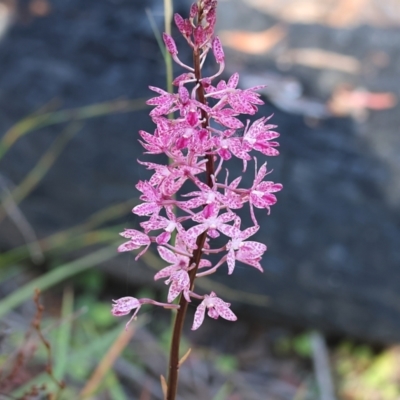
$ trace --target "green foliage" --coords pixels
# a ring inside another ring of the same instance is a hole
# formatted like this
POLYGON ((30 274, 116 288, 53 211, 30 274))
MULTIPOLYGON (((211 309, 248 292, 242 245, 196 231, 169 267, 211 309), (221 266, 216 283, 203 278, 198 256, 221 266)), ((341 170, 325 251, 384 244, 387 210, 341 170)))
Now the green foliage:
POLYGON ((26 284, 18 290, 12 293, 0 301, 0 318, 23 302, 31 298, 35 289, 45 290, 85 270, 115 257, 116 253, 114 245, 97 251, 61 266, 26 284))
POLYGON ((79 280, 77 283, 79 289, 83 290, 88 293, 97 298, 100 293, 104 290, 106 283, 106 278, 103 273, 97 270, 88 270, 80 275, 79 280))
POLYGON ((275 350, 280 354, 284 356, 289 354, 293 352, 302 357, 306 358, 310 358, 312 354, 310 335, 307 331, 305 333, 298 335, 294 336, 290 336, 286 335, 281 337, 276 341, 275 346, 275 350))
MULTIPOLYGON (((50 111, 51 105, 23 119, 9 129, 0 140, 0 160, 20 138, 33 131, 50 125, 65 124, 65 128, 22 181, 12 191, 2 188, 0 208, 0 222, 5 217, 13 218, 16 213, 25 224, 17 225, 27 240, 26 244, 2 253, 0 257, 0 282, 6 286, 21 276, 28 276, 29 264, 46 261, 52 267, 47 272, 32 278, 0 300, 0 317, 4 317, 25 302, 31 301, 36 289, 43 291, 50 290, 53 298, 58 299, 57 291, 64 287, 60 317, 42 317, 38 302, 34 321, 26 334, 22 330, 11 333, 7 339, 8 345, 15 348, 14 357, 1 356, 0 369, 4 371, 0 378, 0 383, 4 381, 14 368, 26 381, 11 393, 10 397, 19 398, 34 386, 46 385, 46 389, 41 391, 42 397, 52 393, 59 400, 78 399, 80 390, 99 362, 122 330, 121 324, 115 329, 116 320, 111 315, 109 302, 100 302, 99 297, 105 285, 104 275, 90 269, 115 257, 117 236, 120 226, 110 227, 110 223, 124 215, 132 208, 136 201, 130 201, 111 206, 94 214, 86 221, 79 225, 37 240, 33 229, 25 219, 18 206, 43 179, 68 143, 80 129, 82 123, 87 119, 114 113, 132 112, 146 107, 145 102, 139 99, 111 101, 68 110, 50 111), (73 282, 76 289, 85 293, 76 300, 73 288, 66 285, 73 282), (30 342, 32 349, 28 354, 24 347, 30 342), (62 390, 61 380, 65 380, 70 383, 62 390), (84 255, 76 256, 76 250, 82 250, 84 255), (47 372, 46 365, 52 366, 47 372)), ((112 400, 126 400, 125 396, 116 376, 109 370, 102 382, 102 390, 107 392, 112 400)))
POLYGON ((294 337, 293 342, 293 348, 295 352, 299 355, 303 357, 311 357, 312 353, 310 337, 309 333, 305 333, 294 337))
POLYGON ((88 307, 88 312, 87 317, 91 319, 98 328, 105 329, 112 327, 115 323, 115 317, 113 317, 110 311, 111 309, 110 303, 100 302, 94 302, 91 307, 88 307))
POLYGON ((400 352, 397 347, 390 348, 375 356, 370 347, 363 345, 356 346, 349 342, 341 344, 334 357, 337 374, 339 375, 340 388, 340 392, 344 398, 349 398, 353 400, 396 400, 400 398, 399 375, 400 370, 399 366, 400 352))
POLYGON ((225 374, 227 374, 235 372, 238 368, 238 362, 237 358, 231 355, 225 354, 227 355, 220 355, 216 358, 216 362, 215 364, 218 370, 225 374))
POLYGON ((218 392, 213 398, 212 400, 226 400, 230 394, 231 394, 232 390, 231 386, 233 386, 228 382, 223 385, 222 386, 218 392))

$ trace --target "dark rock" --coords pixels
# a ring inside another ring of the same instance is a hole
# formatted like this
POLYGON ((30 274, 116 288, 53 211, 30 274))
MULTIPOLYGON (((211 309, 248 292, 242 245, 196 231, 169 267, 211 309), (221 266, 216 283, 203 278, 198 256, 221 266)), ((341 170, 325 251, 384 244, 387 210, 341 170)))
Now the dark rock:
MULTIPOLYGON (((274 171, 270 178, 285 185, 270 216, 259 212, 262 228, 255 240, 267 242, 269 249, 264 258, 265 273, 261 275, 249 267, 237 268, 232 278, 220 273, 217 279, 233 288, 269 296, 270 301, 267 309, 234 301, 236 309, 262 319, 317 328, 384 342, 400 340, 400 251, 399 214, 400 184, 397 178, 400 168, 398 128, 400 117, 395 109, 371 113, 365 123, 358 123, 349 118, 324 118, 314 128, 306 124, 302 116, 283 112, 268 103, 260 109, 260 116, 275 113, 273 122, 279 125, 281 156, 267 161, 274 171)), ((165 86, 164 64, 145 13, 145 7, 152 9, 157 25, 162 29, 162 2, 145 0, 95 1, 53 0, 50 14, 41 18, 22 13, 0 42, 0 128, 4 132, 13 124, 54 99, 59 99, 63 108, 77 107, 119 98, 147 98, 151 96, 148 85, 165 86)), ((146 174, 136 161, 142 152, 136 141, 139 128, 151 131, 153 127, 146 110, 101 117, 87 121, 40 184, 21 205, 22 211, 40 236, 80 223, 95 211, 137 195, 133 185, 146 174)), ((325 99, 336 84, 344 82, 363 86, 370 90, 389 91, 400 94, 398 41, 391 40, 400 30, 365 26, 344 31, 317 25, 291 25, 288 42, 289 47, 317 47, 354 56, 363 61, 368 53, 377 50, 387 52, 391 61, 387 67, 375 70, 372 77, 366 73, 351 75, 334 70, 318 70, 294 65, 290 73, 302 83, 308 95, 325 99)), ((56 125, 29 134, 18 141, 1 161, 1 174, 16 186, 64 127, 56 125)), ((234 7, 221 1, 220 23, 221 29, 246 29, 250 19, 254 30, 261 30, 275 22, 274 18, 254 11, 237 0, 234 7)), ((227 61, 261 74, 268 68, 278 73, 272 54, 247 58, 227 49, 227 61)), ((16 235, 3 225, 0 238, 3 248, 16 245, 16 235)), ((231 169, 231 176, 240 173, 241 162, 231 169)), ((184 1, 174 4, 180 12, 185 13, 184 1)), ((127 219, 127 227, 134 227, 134 216, 127 219)), ((245 220, 249 214, 246 208, 241 214, 245 220)), ((191 56, 182 49, 183 58, 191 56)), ((252 180, 252 167, 247 178, 252 180)))

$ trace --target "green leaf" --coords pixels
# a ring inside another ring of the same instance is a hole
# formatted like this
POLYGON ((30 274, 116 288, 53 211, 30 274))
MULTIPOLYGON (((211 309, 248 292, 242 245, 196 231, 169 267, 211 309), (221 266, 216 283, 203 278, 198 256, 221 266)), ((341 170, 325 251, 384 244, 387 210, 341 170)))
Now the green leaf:
POLYGON ((54 373, 55 377, 59 380, 63 380, 65 373, 67 364, 68 356, 70 352, 70 348, 72 325, 72 319, 70 318, 73 313, 74 295, 71 287, 67 287, 64 291, 61 314, 61 324, 57 331, 57 341, 54 350, 55 357, 54 358, 54 373))
POLYGON ((216 366, 221 372, 226 373, 231 373, 237 370, 238 366, 238 362, 236 357, 229 355, 221 355, 217 357, 216 362, 216 366))
POLYGON ((9 312, 15 307, 32 297, 35 289, 45 290, 85 270, 103 262, 112 259, 118 254, 115 247, 112 246, 101 249, 79 259, 61 266, 30 282, 0 301, 0 318, 7 314, 9 312))
POLYGON ((307 333, 300 335, 296 336, 293 340, 293 347, 296 353, 304 357, 310 357, 312 353, 312 351, 309 333, 307 333))

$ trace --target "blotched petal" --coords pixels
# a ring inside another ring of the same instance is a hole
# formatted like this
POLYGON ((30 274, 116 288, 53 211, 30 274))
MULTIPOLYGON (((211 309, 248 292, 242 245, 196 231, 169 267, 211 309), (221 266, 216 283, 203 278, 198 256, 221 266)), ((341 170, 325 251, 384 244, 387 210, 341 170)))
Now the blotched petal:
MULTIPOLYGON (((184 292, 185 297, 188 301, 187 294, 185 295, 185 294, 189 289, 190 285, 190 279, 188 273, 184 270, 180 270, 171 275, 171 283, 168 295, 167 301, 170 303, 174 301, 176 297, 178 297, 181 292, 184 292)), ((190 297, 189 300, 190 302, 190 297)))
POLYGON ((175 253, 165 247, 161 246, 158 246, 157 249, 162 259, 168 262, 169 263, 174 264, 178 262, 179 260, 179 259, 175 253))
POLYGON ((198 329, 202 324, 204 320, 206 308, 205 304, 202 302, 197 308, 194 317, 194 321, 191 329, 194 330, 198 329))

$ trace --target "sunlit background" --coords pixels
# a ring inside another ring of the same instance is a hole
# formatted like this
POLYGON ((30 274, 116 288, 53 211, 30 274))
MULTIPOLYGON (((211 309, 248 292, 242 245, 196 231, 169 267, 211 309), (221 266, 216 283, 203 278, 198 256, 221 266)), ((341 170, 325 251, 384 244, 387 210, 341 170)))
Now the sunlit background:
MULTIPOLYGON (((229 278, 224 270, 197 283, 200 292, 214 290, 229 303, 240 319, 234 323, 207 320, 198 332, 189 331, 195 306, 190 307, 182 352, 193 349, 180 370, 180 400, 400 400, 400 231, 400 137, 399 133, 400 59, 400 1, 394 0, 219 0, 217 32, 225 47, 226 65, 223 80, 239 71, 241 89, 266 83, 261 92, 266 105, 259 108, 258 117, 273 115, 272 123, 279 125, 280 157, 267 159, 271 179, 285 185, 269 217, 263 211, 257 214, 262 227, 254 239, 269 245, 263 260, 264 274, 242 264, 229 278)), ((138 227, 138 220, 130 211, 138 201, 137 181, 150 175, 135 160, 143 158, 137 130, 154 131, 145 101, 153 95, 148 85, 166 88, 166 71, 158 37, 164 29, 164 1, 158 0, 0 0, 0 347, 0 398, 39 399, 51 392, 52 399, 163 399, 159 375, 166 375, 172 312, 144 307, 130 332, 123 331, 126 320, 110 316, 111 299, 125 296, 165 298, 166 286, 153 280, 154 273, 165 265, 152 250, 137 263, 133 254, 116 254, 121 229, 138 227)), ((190 62, 191 54, 173 26, 181 60, 190 62)), ((186 17, 192 1, 173 0, 174 11, 186 17)), ((205 65, 206 73, 216 71, 212 62, 205 65)), ((229 172, 240 175, 241 162, 229 172)), ((243 209, 242 219, 249 218, 248 211, 243 209)), ((252 170, 245 177, 253 180, 252 170)))

